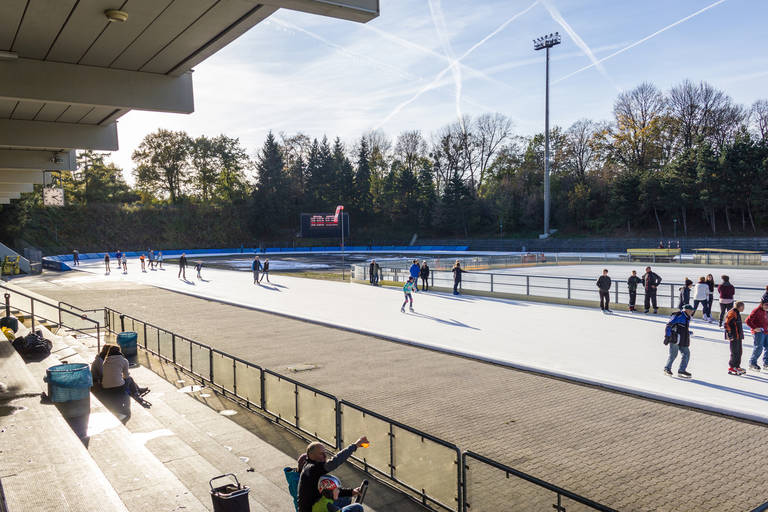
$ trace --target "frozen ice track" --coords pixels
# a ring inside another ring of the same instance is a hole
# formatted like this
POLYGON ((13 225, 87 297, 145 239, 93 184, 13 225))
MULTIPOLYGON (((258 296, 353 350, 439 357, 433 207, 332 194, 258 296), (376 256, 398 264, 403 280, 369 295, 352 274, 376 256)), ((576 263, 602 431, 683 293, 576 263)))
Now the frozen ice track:
MULTIPOLYGON (((166 265, 167 270, 141 273, 136 261, 130 261, 127 276, 115 271, 105 276, 102 262, 84 263, 79 269, 91 273, 90 280, 129 280, 206 298, 281 314, 492 362, 607 387, 651 398, 768 423, 768 373, 750 373, 743 377, 727 375, 728 345, 718 327, 694 320, 690 370, 694 376, 690 381, 667 377, 661 373, 668 351, 661 341, 666 317, 625 313, 606 315, 595 309, 434 293, 417 293, 414 298, 416 314, 401 314, 402 294, 399 290, 280 276, 271 277, 273 283, 254 287, 250 273, 203 268, 203 281, 195 280, 192 267, 187 270, 188 281, 177 280, 178 267, 166 265)), ((746 336, 742 366, 746 366, 752 347, 752 336, 746 336)))

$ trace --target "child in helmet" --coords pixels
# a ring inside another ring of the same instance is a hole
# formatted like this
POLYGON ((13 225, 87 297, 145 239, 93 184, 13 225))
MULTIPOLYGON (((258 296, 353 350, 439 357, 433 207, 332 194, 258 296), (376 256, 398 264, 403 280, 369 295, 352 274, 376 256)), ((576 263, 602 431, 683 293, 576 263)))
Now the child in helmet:
POLYGON ((404 284, 403 290, 405 297, 404 303, 401 307, 401 312, 405 313, 405 306, 410 302, 409 308, 412 313, 414 311, 413 306, 412 292, 415 285, 415 281, 414 277, 409 277, 408 281, 404 284))
POLYGON ((356 503, 345 506, 341 508, 333 503, 339 499, 341 483, 337 477, 330 475, 325 475, 320 478, 318 482, 318 489, 321 495, 320 499, 312 506, 312 512, 363 512, 363 508, 361 504, 356 503))

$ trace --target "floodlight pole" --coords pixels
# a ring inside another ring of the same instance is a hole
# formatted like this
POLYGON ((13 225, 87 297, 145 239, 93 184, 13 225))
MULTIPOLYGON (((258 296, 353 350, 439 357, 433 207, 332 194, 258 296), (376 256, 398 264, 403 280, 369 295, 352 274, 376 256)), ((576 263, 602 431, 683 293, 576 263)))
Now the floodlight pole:
POLYGON ((545 164, 544 187, 544 229, 543 238, 547 238, 550 233, 550 184, 549 129, 549 52, 550 48, 561 43, 559 32, 554 33, 534 40, 534 50, 545 49, 546 55, 545 104, 545 164))

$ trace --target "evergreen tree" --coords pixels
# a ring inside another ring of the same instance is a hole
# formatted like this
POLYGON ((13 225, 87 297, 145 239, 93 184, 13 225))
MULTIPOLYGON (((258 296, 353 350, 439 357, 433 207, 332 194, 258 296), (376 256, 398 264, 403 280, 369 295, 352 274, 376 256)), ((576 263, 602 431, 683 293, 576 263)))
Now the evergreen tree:
POLYGON ((354 178, 354 190, 355 194, 353 203, 358 213, 367 219, 373 208, 373 203, 371 189, 371 175, 368 144, 366 138, 362 137, 360 143, 360 148, 358 154, 357 167, 354 178))

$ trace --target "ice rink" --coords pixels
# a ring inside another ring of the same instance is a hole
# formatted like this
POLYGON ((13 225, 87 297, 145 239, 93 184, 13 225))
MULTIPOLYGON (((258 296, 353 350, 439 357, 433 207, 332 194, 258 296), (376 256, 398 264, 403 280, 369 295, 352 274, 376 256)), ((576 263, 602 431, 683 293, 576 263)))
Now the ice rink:
MULTIPOLYGON (((644 396, 760 421, 768 422, 768 373, 751 372, 741 377, 727 375, 729 348, 717 326, 694 320, 689 370, 694 378, 687 380, 664 376, 662 372, 668 349, 661 343, 667 317, 619 312, 607 316, 596 309, 438 293, 417 293, 414 297, 415 313, 399 313, 404 296, 398 289, 271 275, 272 282, 254 286, 251 273, 203 268, 202 280, 198 280, 192 267, 187 268, 187 281, 177 278, 178 267, 166 265, 166 270, 140 272, 137 260, 129 260, 128 275, 115 270, 106 276, 102 262, 83 263, 78 269, 89 273, 83 280, 128 280, 202 297, 286 315, 501 364, 600 385, 644 396)), ((604 266, 589 267, 542 267, 513 270, 557 275, 569 272, 588 276, 604 266)), ((655 270, 666 280, 692 275, 684 268, 655 266, 655 270)), ((752 349, 752 335, 746 334, 742 366, 746 368, 752 349)), ((737 286, 754 271, 728 270, 737 286)), ((628 266, 607 266, 613 275, 624 275, 628 266)), ((458 386, 462 376, 456 375, 458 386)))

